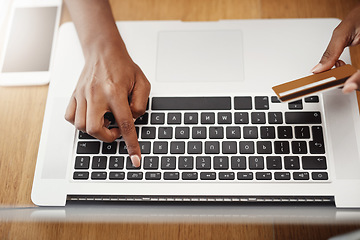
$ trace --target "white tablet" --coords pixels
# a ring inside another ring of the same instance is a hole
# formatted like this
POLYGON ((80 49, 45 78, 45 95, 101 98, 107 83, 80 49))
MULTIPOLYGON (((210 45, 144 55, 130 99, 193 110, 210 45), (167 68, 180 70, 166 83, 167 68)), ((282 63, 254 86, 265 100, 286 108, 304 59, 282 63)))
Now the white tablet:
POLYGON ((43 1, 39 0, 37 1, 15 1, 11 9, 10 19, 6 34, 5 44, 1 52, 0 65, 0 85, 14 86, 15 85, 39 85, 48 83, 50 79, 51 66, 54 44, 55 44, 56 34, 59 23, 61 7, 61 0, 53 0, 43 1))

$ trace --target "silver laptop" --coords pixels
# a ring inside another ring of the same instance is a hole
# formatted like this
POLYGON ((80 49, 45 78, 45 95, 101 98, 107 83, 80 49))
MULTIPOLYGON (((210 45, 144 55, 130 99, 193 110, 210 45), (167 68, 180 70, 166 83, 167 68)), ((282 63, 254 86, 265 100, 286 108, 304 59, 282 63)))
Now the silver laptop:
MULTIPOLYGON (((270 88, 275 85, 309 75, 311 69, 319 60, 339 19, 295 19, 291 20, 230 20, 214 22, 147 21, 117 23, 132 58, 142 69, 152 85, 147 112, 135 122, 142 154, 141 166, 135 169, 130 162, 124 142, 121 138, 112 143, 104 143, 84 133, 78 131, 64 119, 65 110, 83 67, 84 59, 73 23, 66 23, 60 29, 55 61, 50 84, 32 191, 32 201, 39 206, 62 206, 71 201, 123 202, 128 201, 151 202, 227 202, 240 204, 250 202, 270 203, 331 204, 341 208, 360 208, 360 167, 359 148, 360 121, 356 93, 344 95, 337 89, 289 103, 280 103, 270 88)), ((350 55, 347 48, 341 58, 350 64, 350 55)))

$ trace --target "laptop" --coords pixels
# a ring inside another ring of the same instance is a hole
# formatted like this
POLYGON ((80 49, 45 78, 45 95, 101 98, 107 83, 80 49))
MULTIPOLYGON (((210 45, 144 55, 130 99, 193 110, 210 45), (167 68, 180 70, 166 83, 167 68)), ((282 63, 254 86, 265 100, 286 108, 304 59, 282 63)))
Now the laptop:
MULTIPOLYGON (((63 24, 60 29, 52 77, 49 89, 32 190, 32 201, 38 206, 63 206, 71 202, 128 202, 225 203, 330 204, 340 208, 360 208, 360 167, 359 148, 360 121, 356 93, 345 95, 338 89, 315 95, 289 103, 282 103, 275 97, 272 86, 309 75, 311 69, 319 60, 330 39, 333 30, 339 23, 339 19, 287 19, 283 20, 223 20, 215 22, 147 21, 116 22, 132 58, 141 68, 151 83, 152 88, 146 113, 135 122, 142 154, 141 166, 135 169, 129 160, 125 144, 121 138, 112 143, 104 143, 84 133, 78 131, 64 119, 65 110, 83 67, 84 59, 73 23, 63 24)), ((347 48, 341 57, 346 63, 351 63, 349 52, 347 48)))

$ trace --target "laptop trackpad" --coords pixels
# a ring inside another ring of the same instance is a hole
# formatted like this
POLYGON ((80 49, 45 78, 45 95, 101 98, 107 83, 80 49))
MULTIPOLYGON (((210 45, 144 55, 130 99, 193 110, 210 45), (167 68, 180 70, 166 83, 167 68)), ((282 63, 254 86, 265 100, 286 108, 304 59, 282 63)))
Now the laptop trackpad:
POLYGON ((328 130, 330 135, 333 151, 333 156, 335 160, 335 170, 337 179, 360 179, 359 171, 360 167, 359 152, 357 148, 357 140, 355 132, 356 130, 352 114, 358 114, 357 103, 352 104, 351 100, 356 101, 355 97, 350 95, 344 96, 340 90, 334 90, 323 94, 325 103, 324 107, 327 114, 328 130), (356 108, 353 106, 356 105, 356 108))
POLYGON ((238 30, 218 31, 173 31, 159 32, 158 37, 158 41, 156 75, 156 80, 162 82, 216 82, 220 81, 225 82, 243 81, 244 77, 243 56, 243 40, 242 31, 238 30))

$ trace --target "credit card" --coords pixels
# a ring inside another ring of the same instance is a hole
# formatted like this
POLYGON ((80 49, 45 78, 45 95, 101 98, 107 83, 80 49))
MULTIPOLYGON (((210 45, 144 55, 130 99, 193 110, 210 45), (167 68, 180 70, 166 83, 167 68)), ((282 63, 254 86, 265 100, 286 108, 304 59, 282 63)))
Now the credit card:
POLYGON ((272 88, 280 100, 283 102, 291 101, 299 99, 315 93, 318 93, 322 91, 329 90, 335 88, 342 87, 347 79, 357 71, 357 69, 350 65, 344 65, 327 71, 302 78, 281 84, 277 85, 272 88))

